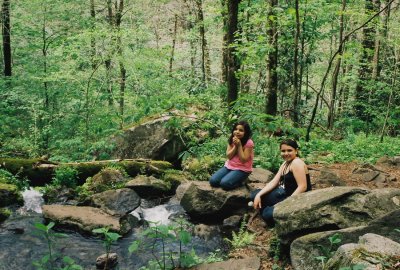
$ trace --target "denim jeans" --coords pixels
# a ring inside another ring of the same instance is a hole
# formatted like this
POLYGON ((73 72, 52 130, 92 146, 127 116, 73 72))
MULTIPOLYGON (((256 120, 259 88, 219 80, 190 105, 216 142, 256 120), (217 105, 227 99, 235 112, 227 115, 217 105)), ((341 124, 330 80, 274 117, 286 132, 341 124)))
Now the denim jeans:
POLYGON ((216 187, 220 187, 225 190, 230 190, 235 188, 241 186, 244 180, 248 177, 250 173, 239 170, 231 170, 227 168, 224 166, 212 175, 209 181, 211 186, 216 187))
MULTIPOLYGON (((288 197, 285 191, 282 187, 278 187, 273 190, 265 195, 261 196, 261 206, 260 212, 261 216, 265 222, 269 225, 273 226, 274 225, 273 214, 274 209, 274 205, 282 201, 288 197)), ((253 202, 256 195, 262 190, 260 189, 259 189, 252 191, 250 197, 253 202)))

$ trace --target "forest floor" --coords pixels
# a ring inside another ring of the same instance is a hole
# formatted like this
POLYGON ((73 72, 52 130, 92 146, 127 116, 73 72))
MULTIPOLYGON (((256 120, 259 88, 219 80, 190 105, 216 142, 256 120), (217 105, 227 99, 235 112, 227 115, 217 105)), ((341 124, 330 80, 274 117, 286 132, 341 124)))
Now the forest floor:
MULTIPOLYGON (((340 177, 339 178, 345 182, 347 186, 354 186, 374 189, 384 187, 400 188, 400 168, 393 166, 384 164, 374 165, 375 168, 390 175, 393 179, 389 182, 384 184, 378 184, 373 181, 366 182, 361 176, 362 175, 353 173, 353 171, 362 165, 351 161, 351 163, 319 164, 313 164, 308 166, 310 172, 313 189, 318 189, 327 187, 330 185, 318 182, 318 180, 322 170, 328 170, 333 172, 340 177)), ((256 234, 256 238, 252 245, 245 248, 237 249, 230 252, 229 257, 234 258, 242 258, 256 256, 261 258, 261 270, 281 269, 292 270, 289 259, 283 259, 276 261, 270 256, 270 244, 276 237, 274 229, 266 227, 259 214, 254 213, 255 217, 247 223, 248 229, 256 234), (275 265, 280 265, 280 268, 272 267, 275 265)))

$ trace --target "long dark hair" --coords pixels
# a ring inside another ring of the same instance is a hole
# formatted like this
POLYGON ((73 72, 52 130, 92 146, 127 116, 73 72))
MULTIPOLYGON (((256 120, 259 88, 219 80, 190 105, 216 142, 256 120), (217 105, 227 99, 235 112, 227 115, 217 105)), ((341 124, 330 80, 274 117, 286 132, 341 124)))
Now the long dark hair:
MULTIPOLYGON (((286 140, 282 140, 280 144, 280 148, 282 145, 286 145, 290 146, 296 150, 300 150, 298 149, 300 148, 298 144, 295 140, 291 139, 284 139, 286 140)), ((297 152, 297 156, 299 156, 299 152, 297 152)))
POLYGON ((231 130, 231 134, 228 140, 229 144, 232 144, 233 142, 233 137, 234 137, 233 133, 234 131, 238 125, 242 125, 244 128, 244 136, 240 140, 243 147, 251 137, 252 136, 252 132, 250 127, 248 123, 245 121, 238 121, 240 122, 235 123, 232 128, 231 130))

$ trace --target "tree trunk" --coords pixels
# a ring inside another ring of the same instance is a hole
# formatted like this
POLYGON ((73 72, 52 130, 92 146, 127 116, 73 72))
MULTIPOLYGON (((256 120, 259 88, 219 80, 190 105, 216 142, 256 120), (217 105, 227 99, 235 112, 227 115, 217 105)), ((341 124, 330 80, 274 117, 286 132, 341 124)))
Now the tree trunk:
POLYGON ((228 7, 227 30, 227 86, 228 90, 227 101, 230 108, 232 108, 233 104, 238 98, 238 80, 236 76, 236 72, 238 71, 240 66, 239 61, 236 56, 234 47, 232 46, 235 41, 235 34, 238 29, 238 7, 241 0, 228 0, 227 7, 228 7))
POLYGON ((124 10, 124 0, 119 0, 119 5, 117 1, 115 5, 116 10, 115 15, 115 27, 117 30, 117 51, 119 60, 120 74, 119 82, 120 86, 119 103, 120 128, 121 129, 123 129, 124 121, 124 110, 125 98, 126 76, 126 71, 123 60, 123 53, 121 35, 120 27, 121 27, 122 18, 124 10))
POLYGON ((177 29, 177 25, 178 17, 175 13, 174 28, 172 43, 171 54, 169 64, 169 75, 172 76, 172 70, 174 58, 175 48, 176 43, 177 29))
POLYGON ((96 69, 97 64, 96 63, 96 41, 94 37, 95 25, 95 19, 96 15, 95 8, 95 0, 90 0, 90 7, 91 25, 91 31, 92 31, 90 39, 90 51, 92 67, 93 70, 96 69))
MULTIPOLYGON (((362 50, 362 56, 360 60, 360 66, 358 74, 358 82, 356 86, 355 93, 355 107, 354 105, 355 112, 358 118, 364 121, 370 121, 370 116, 367 111, 368 103, 368 93, 366 87, 369 81, 372 77, 372 73, 373 55, 374 54, 370 53, 375 51, 375 40, 376 36, 375 34, 376 30, 375 28, 375 24, 371 23, 364 26, 363 31, 362 50)), ((365 0, 365 10, 367 14, 375 13, 377 9, 377 6, 374 0, 365 0)))
POLYGON ((227 11, 227 0, 221 0, 221 15, 223 22, 223 33, 222 48, 222 52, 221 73, 221 80, 222 84, 227 82, 228 54, 227 50, 228 42, 228 29, 227 31, 228 25, 228 21, 227 16, 228 18, 227 11))
POLYGON ((197 15, 199 27, 199 31, 201 44, 201 61, 202 79, 203 83, 209 82, 210 80, 210 62, 207 45, 207 42, 205 34, 204 18, 203 9, 203 0, 196 0, 197 10, 197 15))
POLYGON ((296 25, 296 30, 294 40, 294 63, 293 67, 294 71, 293 78, 293 88, 294 92, 293 99, 293 112, 294 112, 292 117, 295 124, 298 124, 299 120, 299 105, 298 107, 300 97, 298 71, 298 56, 299 46, 300 28, 299 7, 299 0, 295 0, 296 25))
POLYGON ((275 11, 274 11, 278 4, 278 0, 271 0, 269 9, 268 18, 268 26, 269 24, 268 33, 268 37, 270 45, 274 48, 268 53, 268 59, 267 74, 268 72, 267 81, 266 106, 265 113, 272 115, 277 115, 277 104, 278 82, 277 70, 278 64, 278 44, 277 21, 275 11))
POLYGON ((344 43, 342 42, 343 38, 344 26, 344 12, 346 8, 346 0, 342 0, 342 6, 340 18, 339 35, 339 40, 338 57, 335 68, 333 73, 331 98, 330 103, 328 115, 328 126, 327 124, 328 129, 332 129, 333 127, 335 114, 335 110, 336 96, 337 90, 338 76, 340 71, 342 55, 343 55, 343 51, 344 43))
POLYGON ((10 0, 3 0, 2 11, 2 27, 3 45, 4 67, 4 75, 7 76, 12 76, 12 62, 11 41, 11 33, 10 12, 10 0))

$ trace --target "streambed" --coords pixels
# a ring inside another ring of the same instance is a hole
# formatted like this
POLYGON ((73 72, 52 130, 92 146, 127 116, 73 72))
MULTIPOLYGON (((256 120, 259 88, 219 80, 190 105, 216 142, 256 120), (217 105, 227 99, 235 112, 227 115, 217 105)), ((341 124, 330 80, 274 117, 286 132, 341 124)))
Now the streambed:
MULTIPOLYGON (((40 204, 42 201, 40 197, 37 193, 30 191, 25 191, 24 196, 25 203, 23 208, 19 209, 7 220, 0 227, 0 270, 32 270, 36 269, 32 264, 33 261, 39 260, 48 253, 47 243, 44 238, 36 234, 37 230, 33 225, 38 222, 43 223, 44 220, 41 214, 40 204)), ((64 238, 58 238, 54 246, 54 250, 62 254, 62 256, 68 256, 75 260, 75 263, 81 266, 86 270, 96 269, 95 263, 98 256, 105 253, 105 251, 102 240, 98 238, 89 236, 84 236, 76 232, 66 231, 62 231, 68 235, 64 238)), ((117 269, 138 269, 143 266, 147 265, 148 261, 154 259, 150 249, 131 254, 128 251, 128 247, 133 241, 138 239, 148 223, 144 221, 143 226, 136 228, 130 233, 119 240, 112 246, 111 251, 117 253, 119 263, 117 269)), ((186 217, 185 212, 176 199, 173 198, 168 201, 160 205, 156 205, 154 201, 142 201, 141 207, 134 211, 138 215, 150 222, 157 222, 160 224, 167 224, 178 217, 186 217)), ((190 245, 184 247, 184 250, 189 251, 193 248, 198 256, 205 257, 210 253, 222 247, 222 237, 218 235, 206 240, 197 236, 193 237, 190 245)), ((175 242, 168 245, 167 250, 179 251, 179 243, 175 242)), ((155 254, 159 255, 161 248, 158 244, 156 248, 155 254)), ((145 241, 154 241, 152 238, 145 241)))

